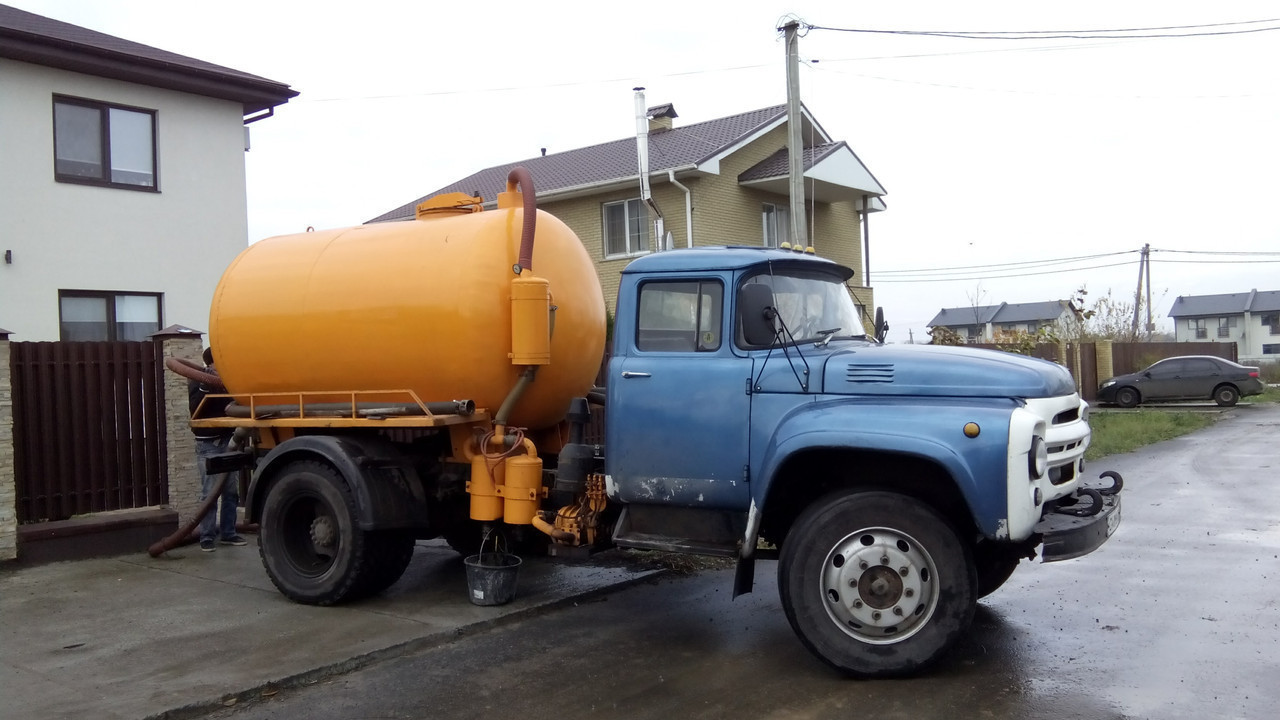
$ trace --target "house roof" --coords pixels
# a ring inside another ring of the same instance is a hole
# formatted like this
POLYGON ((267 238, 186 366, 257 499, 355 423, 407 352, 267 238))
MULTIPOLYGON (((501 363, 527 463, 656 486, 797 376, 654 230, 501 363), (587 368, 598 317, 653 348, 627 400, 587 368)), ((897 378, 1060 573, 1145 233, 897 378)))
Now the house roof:
POLYGON ((1218 316, 1250 313, 1280 311, 1280 291, 1261 291, 1253 290, 1249 292, 1196 296, 1181 296, 1176 299, 1168 314, 1171 318, 1202 316, 1218 316))
MULTIPOLYGON (((478 194, 490 200, 505 189, 507 177, 512 167, 523 166, 529 171, 540 200, 602 190, 610 186, 635 181, 639 179, 636 138, 631 136, 619 140, 487 168, 398 207, 368 221, 377 222, 413 219, 417 205, 429 197, 450 192, 478 194)), ((786 105, 777 105, 704 122, 652 132, 648 136, 651 176, 665 174, 668 170, 719 173, 718 160, 786 121, 786 105)), ((812 128, 824 151, 813 153, 806 151, 806 169, 814 168, 813 162, 830 156, 844 143, 832 143, 804 109, 802 122, 812 128)), ((884 195, 884 189, 876 183, 866 191, 873 195, 884 195)), ((669 105, 655 106, 675 116, 669 105)), ((847 155, 857 160, 850 149, 847 155)))
POLYGON ((1057 320, 1070 304, 1066 301, 1056 300, 1052 301, 992 305, 971 307, 944 308, 928 323, 929 327, 947 326, 958 327, 996 323, 994 324, 1057 320))
POLYGON ((241 102, 246 115, 279 106, 299 94, 286 84, 120 38, 0 4, 0 57, 129 82, 241 102))

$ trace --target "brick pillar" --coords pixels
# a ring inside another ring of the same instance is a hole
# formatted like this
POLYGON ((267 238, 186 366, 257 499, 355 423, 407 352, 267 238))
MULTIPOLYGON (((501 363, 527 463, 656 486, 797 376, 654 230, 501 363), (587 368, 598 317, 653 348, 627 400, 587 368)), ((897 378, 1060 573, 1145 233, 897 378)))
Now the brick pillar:
POLYGON ((1099 383, 1115 376, 1114 365, 1113 341, 1100 339, 1096 343, 1096 350, 1097 376, 1099 383))
MULTIPOLYGON (((169 496, 169 505, 179 513, 179 527, 191 519, 200 502, 200 480, 197 466, 195 441, 189 425, 188 388, 187 379, 166 368, 164 376, 165 415, 167 431, 167 461, 169 496)), ((162 351, 165 358, 174 357, 200 363, 203 350, 202 332, 179 326, 172 326, 152 335, 152 338, 162 343, 162 351)))
POLYGON ((16 474, 15 470, 12 390, 8 331, 0 329, 0 561, 17 559, 16 474))

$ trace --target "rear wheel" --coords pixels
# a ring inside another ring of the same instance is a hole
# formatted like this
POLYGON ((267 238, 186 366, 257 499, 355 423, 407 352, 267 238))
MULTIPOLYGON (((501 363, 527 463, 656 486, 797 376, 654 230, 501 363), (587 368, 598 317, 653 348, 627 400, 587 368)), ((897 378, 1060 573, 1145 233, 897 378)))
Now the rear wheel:
POLYGON ((1140 397, 1138 393, 1134 388, 1128 387, 1123 387, 1118 390, 1115 396, 1116 404, 1124 408, 1131 408, 1137 406, 1140 401, 1140 397))
POLYGON ((285 467, 269 490, 264 503, 259 533, 260 554, 269 577, 281 592, 294 601, 306 604, 330 605, 358 596, 367 577, 367 534, 356 523, 354 499, 346 483, 331 466, 317 461, 298 461, 285 467))
POLYGON ((388 530, 384 531, 366 533, 366 571, 361 581, 361 586, 349 595, 348 599, 371 596, 381 593, 400 579, 412 558, 415 546, 415 539, 412 532, 401 530, 388 530))
POLYGON ((853 676, 874 677, 902 675, 918 671, 941 657, 970 625, 977 601, 977 579, 970 551, 943 517, 919 501, 896 493, 844 491, 830 495, 805 510, 785 540, 779 564, 779 589, 786 616, 804 644, 816 655, 835 668, 853 676))
POLYGON ((1229 385, 1223 385, 1216 388, 1213 395, 1214 400, 1218 406, 1227 407, 1234 406, 1237 402, 1239 398, 1238 390, 1233 386, 1229 385))

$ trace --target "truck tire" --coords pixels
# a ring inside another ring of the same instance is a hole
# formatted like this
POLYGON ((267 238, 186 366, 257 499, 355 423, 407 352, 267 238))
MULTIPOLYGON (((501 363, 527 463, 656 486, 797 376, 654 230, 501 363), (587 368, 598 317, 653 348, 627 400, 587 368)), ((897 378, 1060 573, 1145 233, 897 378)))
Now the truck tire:
POLYGON ((413 556, 416 540, 411 532, 400 530, 383 531, 366 533, 366 570, 362 577, 360 587, 348 594, 348 600, 377 595, 393 585, 402 576, 413 556))
POLYGON ((335 469, 323 462, 299 460, 284 467, 268 491, 263 507, 259 544, 261 558, 270 578, 282 594, 300 604, 331 605, 355 597, 368 579, 367 533, 359 529, 355 517, 355 506, 351 491, 335 469))
POLYGON ((977 600, 977 580, 971 553, 946 520, 925 504, 904 495, 878 491, 840 491, 818 501, 803 512, 784 541, 780 559, 778 583, 784 611, 803 644, 832 667, 851 676, 868 678, 906 675, 922 669, 942 656, 971 624, 977 600))

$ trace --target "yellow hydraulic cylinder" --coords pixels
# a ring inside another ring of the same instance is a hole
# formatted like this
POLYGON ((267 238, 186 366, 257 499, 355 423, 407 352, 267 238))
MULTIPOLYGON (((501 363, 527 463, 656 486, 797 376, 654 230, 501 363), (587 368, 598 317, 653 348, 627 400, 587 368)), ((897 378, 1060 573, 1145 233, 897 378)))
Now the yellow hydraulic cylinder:
POLYGON ((512 345, 511 362, 515 365, 548 365, 551 361, 550 297, 550 284, 547 279, 527 274, 511 280, 511 323, 512 345))
POLYGON ((508 458, 505 462, 505 486, 502 492, 505 498, 503 519, 507 524, 527 525, 531 523, 540 503, 542 492, 542 460, 535 456, 519 455, 508 458))
POLYGON ((471 457, 471 477, 466 489, 470 495, 470 518, 479 521, 493 521, 503 516, 503 501, 499 494, 499 488, 503 483, 505 463, 498 461, 490 461, 480 452, 471 457))

